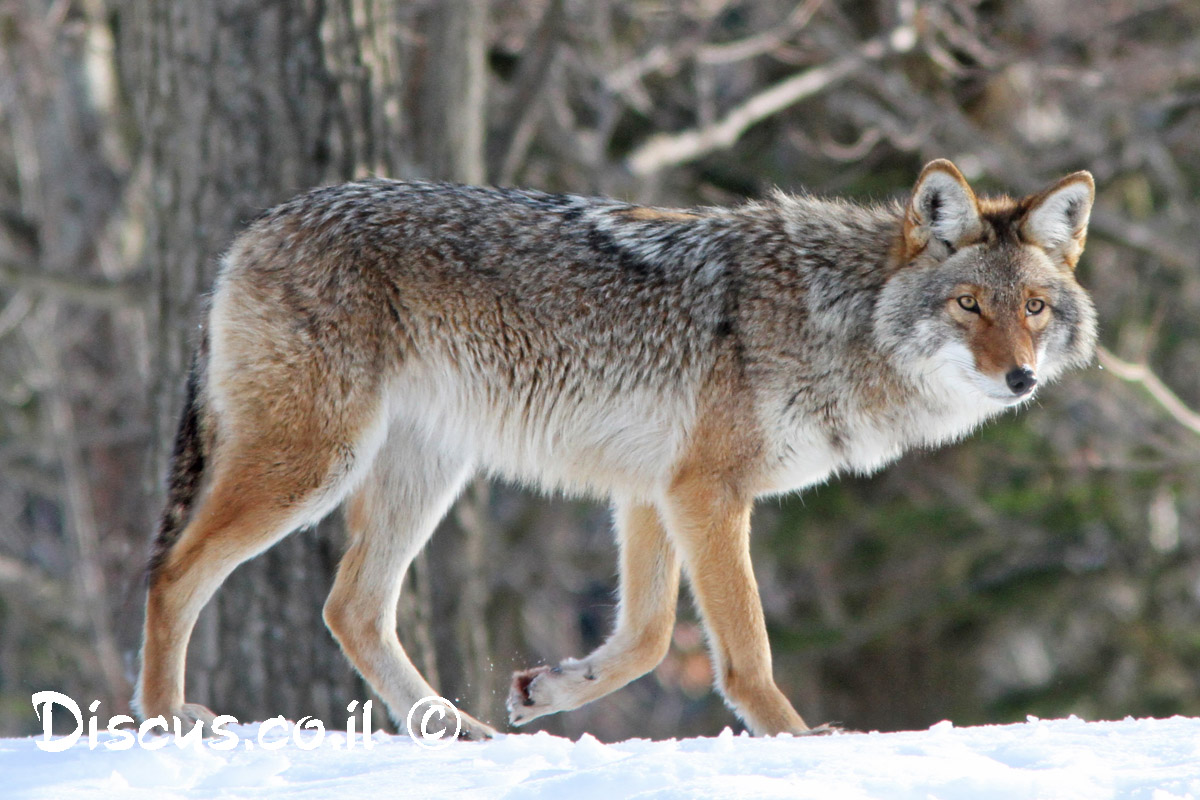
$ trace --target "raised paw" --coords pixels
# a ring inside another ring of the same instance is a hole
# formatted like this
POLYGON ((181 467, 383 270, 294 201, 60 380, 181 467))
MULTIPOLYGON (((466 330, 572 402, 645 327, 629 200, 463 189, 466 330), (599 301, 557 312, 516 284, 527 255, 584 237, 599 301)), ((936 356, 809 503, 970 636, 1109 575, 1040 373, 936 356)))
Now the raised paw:
POLYGON ((506 705, 509 715, 510 724, 517 726, 525 724, 547 712, 538 701, 534 689, 534 684, 544 675, 549 673, 551 668, 547 666, 541 666, 514 673, 506 705))
POLYGON ((568 659, 558 666, 541 666, 514 673, 507 702, 510 723, 515 726, 523 725, 540 716, 576 708, 591 699, 587 690, 590 684, 597 679, 588 662, 568 659))

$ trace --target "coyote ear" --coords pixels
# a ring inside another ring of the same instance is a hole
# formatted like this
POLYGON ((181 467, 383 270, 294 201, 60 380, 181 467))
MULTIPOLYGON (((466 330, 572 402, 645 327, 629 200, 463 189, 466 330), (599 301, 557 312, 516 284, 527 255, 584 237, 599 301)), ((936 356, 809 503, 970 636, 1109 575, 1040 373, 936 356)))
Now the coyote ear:
POLYGON ((981 233, 980 213, 975 195, 958 169, 949 160, 939 159, 926 165, 917 181, 907 205, 904 226, 904 235, 908 256, 912 257, 931 245, 942 250, 944 257, 950 255, 964 243, 981 233))
POLYGON ((1020 230, 1026 239, 1040 247, 1056 261, 1070 269, 1074 268, 1084 248, 1087 227, 1094 198, 1094 180, 1089 172, 1081 171, 1067 176, 1049 188, 1031 198, 1020 230))

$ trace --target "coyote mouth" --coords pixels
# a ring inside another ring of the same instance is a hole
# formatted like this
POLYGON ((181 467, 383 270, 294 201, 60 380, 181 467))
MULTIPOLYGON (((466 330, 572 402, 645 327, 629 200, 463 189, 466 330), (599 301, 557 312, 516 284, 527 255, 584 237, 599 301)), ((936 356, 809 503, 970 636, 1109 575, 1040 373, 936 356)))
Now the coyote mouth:
POLYGON ((997 393, 987 392, 987 396, 991 399, 1007 407, 1016 406, 1029 400, 1034 396, 1034 392, 1030 390, 1019 395, 1015 395, 1010 393, 1002 395, 997 393))
POLYGON ((1029 400, 1036 394, 1035 389, 1031 388, 1017 395, 1006 389, 1001 389, 985 377, 976 372, 970 376, 978 391, 991 401, 1007 407, 1016 406, 1029 400))

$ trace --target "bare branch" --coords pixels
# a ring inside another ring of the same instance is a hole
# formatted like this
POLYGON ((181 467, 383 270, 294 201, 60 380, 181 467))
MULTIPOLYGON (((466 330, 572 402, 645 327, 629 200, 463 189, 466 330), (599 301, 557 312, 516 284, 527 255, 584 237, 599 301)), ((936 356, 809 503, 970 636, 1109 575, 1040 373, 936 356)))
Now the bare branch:
POLYGON ((530 51, 523 56, 514 82, 515 88, 504 119, 497 127, 500 144, 496 151, 503 154, 497 182, 503 186, 513 183, 535 134, 542 107, 542 96, 555 72, 553 66, 562 37, 561 30, 564 14, 563 0, 551 0, 528 47, 530 51))
POLYGON ((768 53, 781 47, 794 35, 805 27, 825 0, 809 0, 797 7, 781 27, 733 42, 703 45, 696 53, 696 62, 710 65, 734 63, 768 53))
MULTIPOLYGON (((53 382, 53 388, 46 395, 49 423, 62 472, 64 503, 68 524, 76 549, 73 567, 78 596, 93 633, 97 663, 106 687, 112 696, 126 696, 129 689, 107 603, 110 593, 103 569, 100 523, 96 510, 84 454, 78 444, 79 427, 67 396, 61 354, 52 342, 29 331, 26 338, 53 382)), ((57 318, 67 312, 55 309, 49 328, 54 329, 57 318)))
POLYGON ((886 36, 870 39, 854 52, 826 64, 803 71, 754 96, 711 125, 674 134, 662 134, 652 137, 626 160, 632 174, 643 176, 696 159, 714 151, 732 146, 751 126, 780 112, 802 100, 830 88, 856 72, 864 65, 894 53, 908 52, 917 42, 916 31, 908 26, 900 26, 886 36))
POLYGON ((1123 360, 1102 346, 1097 349, 1100 365, 1121 380, 1141 385, 1151 396, 1174 420, 1194 433, 1200 435, 1200 414, 1188 407, 1146 364, 1139 364, 1123 360))
MULTIPOLYGON (((955 149, 979 158, 986 172, 1003 178, 1010 186, 1033 191, 1043 183, 1043 177, 1030 168, 1028 158, 1010 142, 978 125, 954 106, 946 104, 937 105, 925 94, 916 89, 901 71, 887 72, 876 68, 869 77, 884 87, 895 108, 908 110, 903 116, 923 120, 937 120, 937 141, 944 148, 955 149)), ((1196 267, 1195 249, 1188 246, 1179 233, 1148 222, 1131 221, 1128 217, 1108 211, 1104 206, 1099 205, 1092 210, 1089 225, 1090 232, 1146 254, 1176 269, 1191 271, 1196 267)))
POLYGON ((19 603, 23 606, 36 608, 48 618, 68 620, 73 626, 81 626, 83 621, 79 606, 71 601, 68 586, 46 574, 35 566, 0 553, 0 591, 9 602, 19 603))
POLYGON ((9 264, 0 263, 0 285, 16 289, 30 289, 56 298, 89 306, 110 309, 127 308, 141 304, 147 298, 147 290, 142 282, 130 280, 116 281, 104 281, 58 274, 34 272, 9 264))
POLYGON ((1176 269, 1191 271, 1196 268, 1197 261, 1195 251, 1190 249, 1178 234, 1173 235, 1147 223, 1141 223, 1113 213, 1103 208, 1097 208, 1092 211, 1089 226, 1091 230, 1126 247, 1140 251, 1176 269))

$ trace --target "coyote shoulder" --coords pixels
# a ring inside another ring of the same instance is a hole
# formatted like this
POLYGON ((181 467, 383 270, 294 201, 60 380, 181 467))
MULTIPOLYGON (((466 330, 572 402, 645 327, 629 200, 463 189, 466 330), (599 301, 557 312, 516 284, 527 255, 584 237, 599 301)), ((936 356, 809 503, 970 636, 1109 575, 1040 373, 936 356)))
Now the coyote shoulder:
MULTIPOLYGON (((344 503, 350 542, 324 610, 326 622, 347 656, 400 720, 417 699, 438 694, 415 669, 396 637, 395 611, 402 576, 468 479, 481 471, 547 489, 590 494, 613 503, 620 547, 620 596, 614 633, 590 656, 515 673, 507 704, 515 725, 597 699, 654 668, 669 647, 682 566, 708 631, 717 685, 736 714, 756 735, 809 730, 776 684, 748 543, 751 504, 759 496, 802 489, 841 471, 869 472, 914 446, 931 446, 963 436, 983 420, 1031 399, 1039 386, 1092 358, 1096 335, 1094 305, 1075 279, 1093 197, 1093 178, 1080 171, 1025 199, 978 198, 950 161, 927 165, 906 202, 872 207, 780 194, 735 208, 658 209, 614 201, 527 191, 377 180, 318 189, 267 212, 238 237, 223 261, 191 377, 174 455, 166 509, 151 560, 137 705, 141 713, 212 723, 212 711, 184 701, 185 650, 198 613, 233 567, 344 503)), ((493 728, 464 714, 463 736, 488 737, 493 728)))

